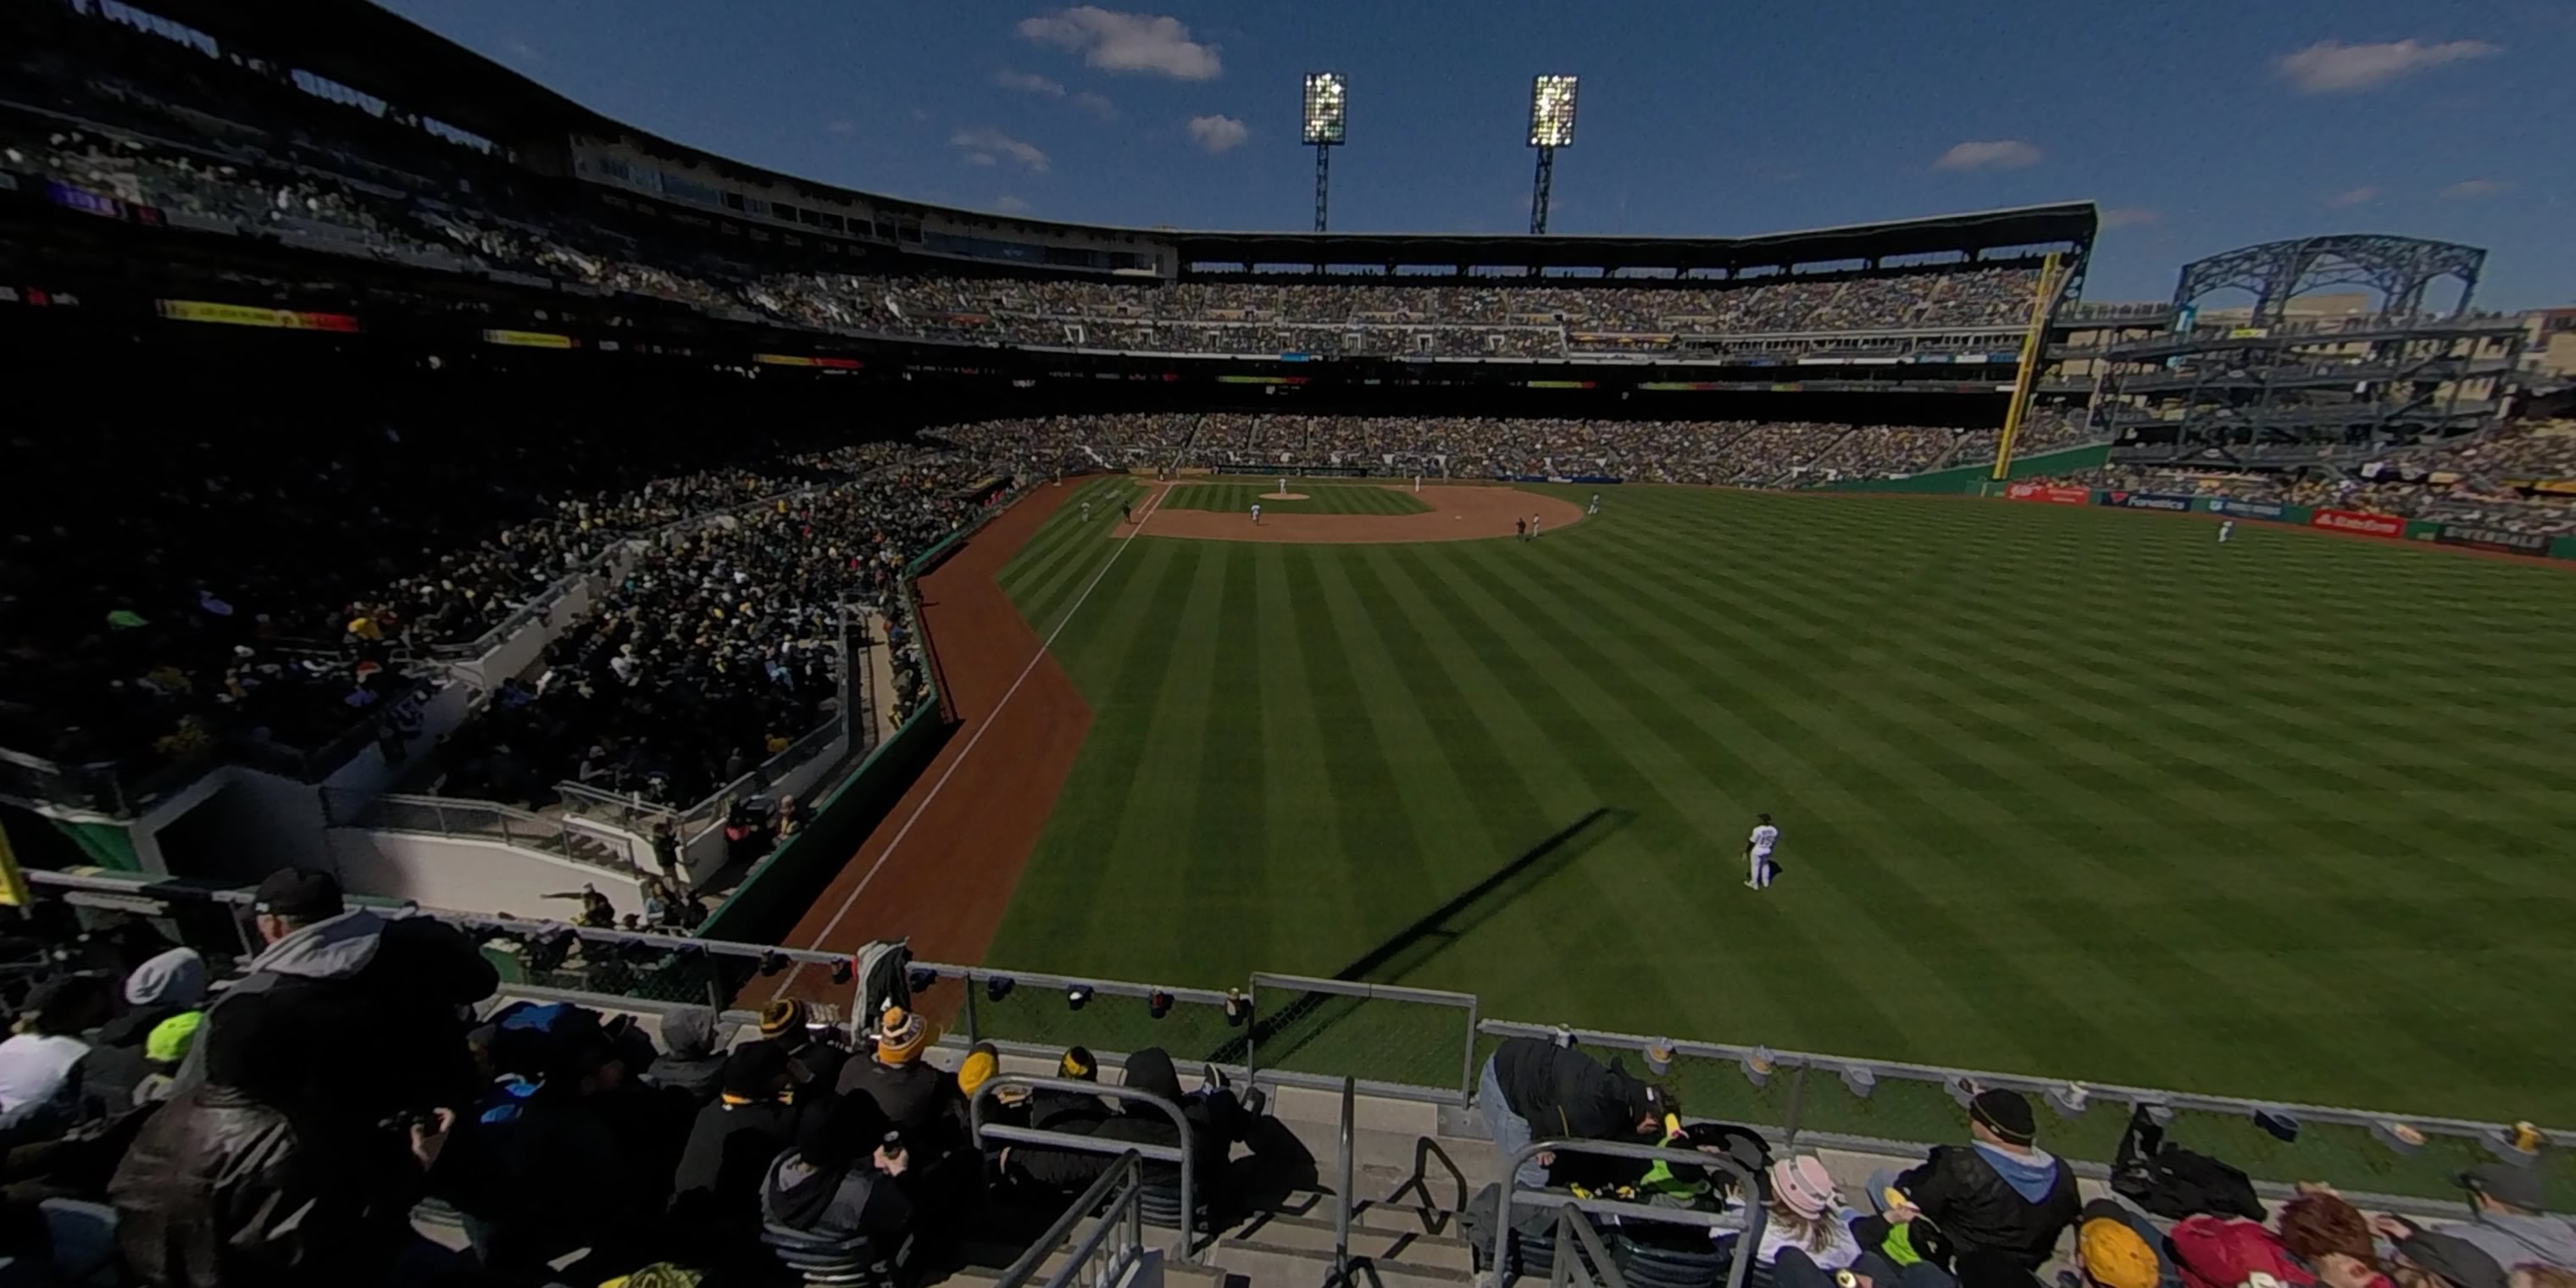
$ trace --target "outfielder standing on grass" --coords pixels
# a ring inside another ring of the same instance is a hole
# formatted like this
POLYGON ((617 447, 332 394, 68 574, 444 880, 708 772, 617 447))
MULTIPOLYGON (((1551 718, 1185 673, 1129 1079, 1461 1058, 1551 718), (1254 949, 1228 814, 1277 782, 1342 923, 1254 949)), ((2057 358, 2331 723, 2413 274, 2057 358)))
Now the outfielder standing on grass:
POLYGON ((1591 495, 1586 515, 1597 515, 1600 510, 1600 494, 1596 492, 1591 495))
POLYGON ((1745 851, 1749 864, 1748 888, 1767 889, 1779 870, 1771 857, 1779 838, 1779 829, 1773 825, 1769 814, 1763 813, 1757 816, 1757 824, 1749 834, 1745 851))

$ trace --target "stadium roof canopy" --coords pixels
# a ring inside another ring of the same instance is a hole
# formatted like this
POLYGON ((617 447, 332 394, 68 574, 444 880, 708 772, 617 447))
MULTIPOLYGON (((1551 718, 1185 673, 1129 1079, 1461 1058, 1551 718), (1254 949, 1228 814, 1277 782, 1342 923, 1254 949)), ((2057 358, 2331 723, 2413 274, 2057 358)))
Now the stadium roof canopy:
MULTIPOLYGON (((1197 231, 1092 225, 959 211, 972 219, 1039 229, 1091 230, 1131 236, 1147 235, 1176 244, 1181 264, 1447 265, 1464 267, 1742 269, 2008 247, 2090 245, 2099 224, 2092 202, 2055 204, 1735 238, 1197 231)), ((141 7, 229 42, 521 150, 556 144, 577 133, 633 139, 662 154, 702 158, 717 168, 789 182, 814 191, 927 211, 945 208, 778 175, 657 136, 599 114, 496 62, 364 0, 145 0, 141 7)))

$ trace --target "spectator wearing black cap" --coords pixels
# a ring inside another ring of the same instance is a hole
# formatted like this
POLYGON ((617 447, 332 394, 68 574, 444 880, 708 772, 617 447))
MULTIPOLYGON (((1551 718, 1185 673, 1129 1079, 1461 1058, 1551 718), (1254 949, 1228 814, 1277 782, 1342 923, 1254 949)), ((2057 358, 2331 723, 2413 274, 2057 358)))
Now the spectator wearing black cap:
POLYGON ((2420 1231, 2395 1243, 2388 1274, 2397 1288, 2508 1288, 2508 1272, 2486 1251, 2452 1231, 2420 1231))
POLYGON ((1970 1104, 1971 1145, 1936 1147, 1925 1163, 1888 1181, 1883 1175, 1871 1179, 1872 1202, 1884 1205, 1892 1221, 1904 1221, 1919 1213, 1941 1227, 1963 1257, 1976 1252, 1996 1252, 2033 1271, 2050 1257, 2061 1234, 2079 1216, 2080 1202, 2073 1176, 2051 1155, 2034 1147, 2036 1127, 2030 1102, 2017 1092, 1998 1088, 1977 1092, 1970 1104), (1894 1204, 1884 1192, 1892 1186, 1903 1198, 1894 1204))
MULTIPOLYGON (((268 946, 207 1015, 210 1030, 235 1022, 256 1022, 265 1040, 286 1049, 304 1080, 298 1107, 343 1115, 352 1125, 371 1125, 392 1117, 471 1105, 483 1080, 469 1053, 459 1010, 489 997, 499 985, 496 970, 456 928, 435 919, 345 908, 337 879, 325 873, 284 868, 259 885, 255 907, 257 931, 268 946)), ((193 1084, 198 1063, 193 1057, 178 1079, 181 1088, 193 1084)))
MULTIPOLYGON (((737 1049, 726 1059, 718 1101, 702 1108, 692 1126, 673 1179, 671 1214, 684 1245, 706 1253, 747 1243, 758 1217, 761 1182, 772 1161, 796 1142, 801 1109, 790 1103, 790 1056, 775 1042, 752 1042, 737 1049)), ((821 1104, 810 1104, 813 1113, 828 1112, 821 1104)))
MULTIPOLYGON (((1662 1139, 1664 1117, 1676 1109, 1667 1091, 1629 1075, 1617 1057, 1607 1067, 1579 1050, 1534 1038, 1513 1038, 1501 1044, 1485 1066, 1478 1100, 1505 1166, 1534 1140, 1562 1138, 1654 1144, 1662 1139)), ((1542 1188, 1548 1181, 1552 1159, 1544 1153, 1523 1163, 1515 1179, 1524 1188, 1542 1188)))

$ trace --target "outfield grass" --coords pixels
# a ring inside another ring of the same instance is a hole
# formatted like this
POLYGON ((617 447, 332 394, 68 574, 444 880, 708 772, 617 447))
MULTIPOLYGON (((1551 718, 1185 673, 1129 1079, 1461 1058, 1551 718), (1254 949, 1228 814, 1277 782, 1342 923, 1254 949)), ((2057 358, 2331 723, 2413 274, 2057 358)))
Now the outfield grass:
MULTIPOLYGON (((1488 1016, 2223 1093, 2509 1119, 2576 1122, 2576 722, 2576 579, 2563 570, 2245 523, 2222 549, 2210 521, 1965 499, 1583 488, 1531 490, 1605 498, 1601 515, 1541 540, 1357 547, 1103 538, 1116 506, 1087 526, 1067 508, 1001 578, 1043 636, 1115 557, 1054 643, 1096 713, 1088 741, 988 960, 1029 969, 1219 987, 1259 968, 1330 976, 1367 960, 1369 979, 1480 993, 1488 1016), (1595 810, 1607 812, 1430 936, 1370 959, 1403 929, 1595 810), (1742 840, 1756 810, 1777 815, 1786 875, 1762 895, 1743 889, 1742 840)), ((1133 494, 1122 478, 1086 485, 1104 499, 1133 494)))
POLYGON ((1427 512, 1432 508, 1409 493, 1384 486, 1323 484, 1290 479, 1289 492, 1305 497, 1299 500, 1268 500, 1265 495, 1277 490, 1279 482, 1276 478, 1254 482, 1228 480, 1193 482, 1173 489, 1164 504, 1168 508, 1249 515, 1249 507, 1258 502, 1266 514, 1320 514, 1401 515, 1427 512))

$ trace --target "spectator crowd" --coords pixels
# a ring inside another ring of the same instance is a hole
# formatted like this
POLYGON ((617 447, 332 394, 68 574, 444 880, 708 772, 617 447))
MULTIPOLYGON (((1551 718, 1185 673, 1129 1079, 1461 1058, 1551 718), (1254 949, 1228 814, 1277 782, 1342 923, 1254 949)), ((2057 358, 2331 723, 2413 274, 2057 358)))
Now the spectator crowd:
POLYGON ((2496 529, 2537 536, 2576 535, 2576 421, 2515 422, 2459 438, 2399 448, 2348 469, 2324 466, 2278 470, 2228 469, 2214 464, 2118 463, 2063 479, 2071 485, 2227 497, 2250 502, 2332 508, 2496 529))
MULTIPOLYGON (((970 1258, 969 1243, 1013 1255, 1109 1166, 1112 1156, 1057 1148, 977 1149, 967 1103, 1001 1072, 998 1052, 980 1045, 950 1070, 932 1065, 935 1024, 894 995, 852 1025, 794 998, 774 1002, 737 1032, 704 1007, 667 1012, 657 1026, 563 1002, 498 1001, 499 976, 477 939, 438 919, 348 906, 329 874, 281 869, 259 885, 251 923, 260 947, 236 969, 167 943, 149 921, 129 920, 73 939, 70 922, 52 924, 66 959, 22 999, 15 1035, 0 1045, 0 1283, 127 1284, 148 1288, 342 1288, 349 1285, 764 1285, 797 1282, 787 1265, 819 1261, 905 1283, 970 1258)), ((1002 1087, 985 1120, 1192 1152, 1204 1204, 1222 1220, 1316 1177, 1312 1158, 1293 1136, 1212 1068, 1188 1091, 1168 1054, 1149 1048, 1125 1057, 1123 1084, 1163 1103, 1002 1087)), ((1075 1046, 1051 1072, 1074 1082, 1102 1080, 1099 1061, 1075 1046)), ((1173 1187, 1173 1169, 1154 1165, 1148 1184, 1173 1187)))
MULTIPOLYGON (((1282 469, 1470 479, 1525 476, 1602 476, 1637 481, 1795 487, 1905 474, 1993 459, 1995 431, 1829 422, 1681 421, 1466 417, 1269 415, 1219 412, 1065 416, 952 425, 931 433, 968 452, 1005 452, 1043 472, 1112 468, 1190 468, 1258 473, 1282 469)), ((2024 428, 2017 454, 2054 450, 2081 442, 2087 431, 2061 412, 2036 413, 2024 428)))
MULTIPOLYGON (((136 917, 41 906, 36 929, 60 950, 47 976, 24 993, 0 1059, 0 1283, 242 1288, 372 1284, 510 1288, 603 1284, 784 1285, 815 1264, 898 1284, 1014 1257, 1133 1144, 1189 1154, 1207 1231, 1258 1219, 1319 1180, 1313 1154, 1254 1091, 1208 1066, 1189 1087, 1170 1053, 1150 1045, 1126 1055, 1112 1098, 1103 1061, 1082 1045, 1065 1048, 1033 1089, 987 1044, 932 1060, 940 1032, 891 971, 865 970, 856 1017, 782 997, 736 1029, 708 1008, 663 1008, 656 1024, 559 1000, 505 1000, 489 947, 534 968, 539 945, 412 913, 349 907, 329 875, 284 868, 259 884, 244 959, 211 960, 136 917), (1051 1142, 978 1139, 980 1121, 1102 1142, 1108 1153, 1051 1142)), ((1704 1217, 1698 1224, 1590 1215, 1630 1283, 1714 1285, 1737 1257, 1781 1288, 2556 1288, 2576 1286, 2576 1223, 2552 1211, 2537 1140, 2500 1142, 2497 1156, 2460 1174, 2461 1215, 2435 1223, 2370 1212, 2321 1182, 2273 1204, 2224 1159, 2196 1152, 2145 1105, 2133 1111, 2100 1195, 2087 1200, 2020 1092, 1968 1086, 1965 1137, 1848 1190, 1814 1153, 1776 1146, 1756 1127, 1692 1119, 1670 1088, 1559 1041, 1513 1037, 1483 1061, 1475 1103, 1509 1183, 1543 1196, 1509 1213, 1508 1253, 1520 1274, 1542 1276, 1557 1255, 1554 1195, 1581 1195, 1704 1217), (1552 1140, 1662 1146, 1675 1158, 1635 1159, 1537 1143, 1552 1140)), ((601 938, 578 943, 593 988, 625 988, 606 973, 670 969, 677 956, 601 938)), ((1480 1253, 1506 1217, 1491 1186, 1461 1213, 1480 1253)), ((1146 1200, 1177 1213, 1177 1168, 1146 1164, 1146 1200)))

